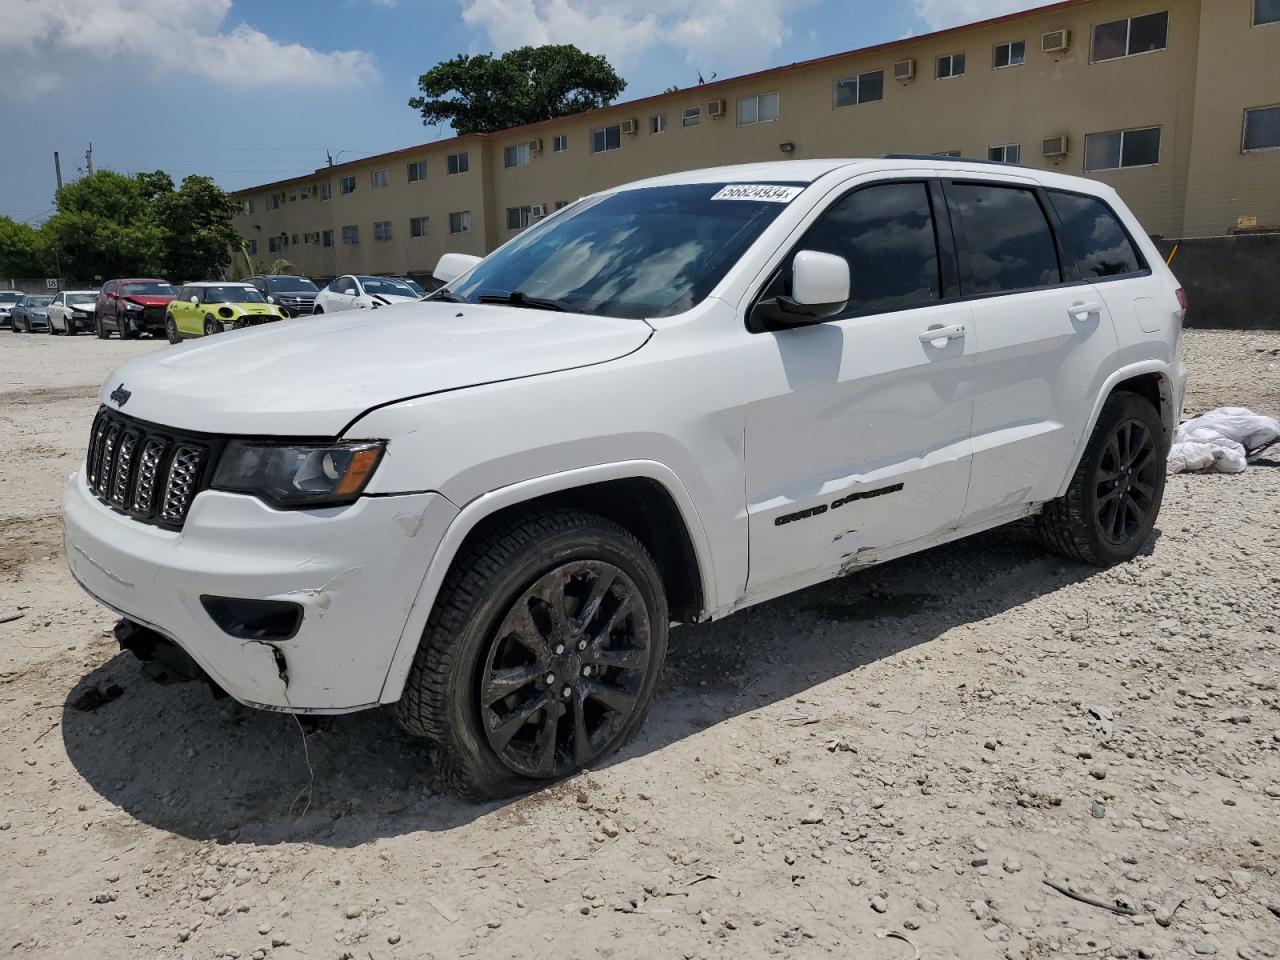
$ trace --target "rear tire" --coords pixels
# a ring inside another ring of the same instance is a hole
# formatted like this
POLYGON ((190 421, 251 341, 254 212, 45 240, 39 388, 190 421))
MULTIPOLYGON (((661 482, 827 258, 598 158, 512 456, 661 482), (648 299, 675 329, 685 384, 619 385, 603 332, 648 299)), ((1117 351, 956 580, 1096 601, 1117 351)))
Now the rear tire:
POLYGON ((538 788, 602 761, 634 736, 647 713, 667 649, 668 611, 660 573, 644 546, 626 529, 597 515, 574 510, 554 510, 499 520, 473 538, 454 562, 437 597, 395 714, 407 731, 432 738, 440 747, 442 773, 455 791, 472 800, 498 798, 538 788))
POLYGON ((1051 551, 1072 560, 1105 568, 1132 559, 1146 546, 1157 519, 1165 486, 1168 449, 1159 413, 1146 398, 1121 390, 1111 395, 1104 405, 1084 453, 1065 495, 1047 504, 1037 520, 1037 534, 1051 551))
POLYGON ((221 331, 220 327, 211 316, 206 316, 204 320, 204 336, 212 336, 217 334, 221 331))

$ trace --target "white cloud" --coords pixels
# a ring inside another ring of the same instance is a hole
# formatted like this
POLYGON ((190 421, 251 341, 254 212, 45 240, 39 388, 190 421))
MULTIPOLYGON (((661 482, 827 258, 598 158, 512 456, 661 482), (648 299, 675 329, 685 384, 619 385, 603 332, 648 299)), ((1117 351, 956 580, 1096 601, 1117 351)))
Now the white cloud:
POLYGON ((282 43, 245 24, 228 27, 225 22, 233 0, 0 0, 0 90, 28 97, 57 88, 64 68, 89 58, 107 66, 121 60, 159 72, 192 74, 230 85, 301 84, 312 86, 335 86, 370 80, 375 74, 372 60, 364 51, 321 51, 296 43, 282 43))
POLYGON ((1047 0, 912 0, 915 11, 931 30, 938 30, 996 17, 1042 5, 1047 0))
MULTIPOLYGON (((462 0, 463 18, 468 25, 484 32, 498 52, 525 45, 569 42, 591 53, 602 54, 621 70, 640 62, 656 45, 672 45, 682 53, 689 67, 708 73, 714 70, 722 77, 767 66, 790 32, 785 16, 812 0, 701 0, 697 4, 682 0, 462 0)), ((687 74, 671 78, 687 82, 687 74)))

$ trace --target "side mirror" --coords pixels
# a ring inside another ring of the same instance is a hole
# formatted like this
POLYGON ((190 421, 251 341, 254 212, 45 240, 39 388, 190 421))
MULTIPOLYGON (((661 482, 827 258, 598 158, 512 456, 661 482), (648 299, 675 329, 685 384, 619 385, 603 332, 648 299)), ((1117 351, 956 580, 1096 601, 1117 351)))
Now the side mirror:
POLYGON ((439 260, 433 272, 434 278, 444 283, 448 283, 468 272, 476 265, 481 262, 482 258, 459 253, 445 253, 439 260))
POLYGON ((839 314, 846 307, 850 294, 850 273, 848 263, 843 257, 817 251, 803 250, 794 255, 792 270, 792 297, 779 296, 758 302, 751 312, 752 328, 759 330, 781 327, 807 325, 839 314))
POLYGON ((198 305, 199 301, 198 296, 194 295, 189 298, 189 302, 194 305, 198 305))

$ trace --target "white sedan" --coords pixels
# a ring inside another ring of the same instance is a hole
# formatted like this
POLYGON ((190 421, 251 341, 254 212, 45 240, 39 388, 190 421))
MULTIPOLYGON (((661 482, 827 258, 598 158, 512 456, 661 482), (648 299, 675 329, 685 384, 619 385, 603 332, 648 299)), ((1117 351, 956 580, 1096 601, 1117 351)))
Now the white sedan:
POLYGON ((355 309, 372 309, 397 303, 415 301, 420 299, 418 294, 402 280, 392 278, 372 276, 346 275, 337 278, 316 295, 314 313, 319 314, 355 309))
POLYGON ((95 327, 94 313, 97 292, 92 290, 59 292, 48 308, 49 328, 51 334, 75 334, 81 331, 93 331, 95 327))

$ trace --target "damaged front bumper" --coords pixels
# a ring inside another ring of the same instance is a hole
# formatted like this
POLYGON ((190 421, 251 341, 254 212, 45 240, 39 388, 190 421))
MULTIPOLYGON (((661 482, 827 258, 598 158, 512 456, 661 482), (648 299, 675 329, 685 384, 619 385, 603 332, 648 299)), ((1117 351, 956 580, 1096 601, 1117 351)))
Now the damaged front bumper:
POLYGON ((65 555, 74 578, 100 603, 177 644, 229 695, 250 706, 310 713, 344 713, 376 705, 413 602, 437 545, 458 510, 445 498, 431 493, 362 498, 353 505, 305 511, 277 510, 249 496, 208 490, 198 495, 180 532, 139 523, 108 508, 89 491, 82 469, 69 479, 64 494, 65 555), (227 632, 206 609, 208 597, 287 602, 302 608, 296 631, 285 639, 259 639, 227 632))

